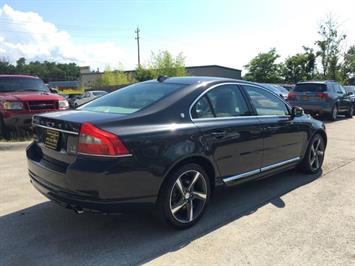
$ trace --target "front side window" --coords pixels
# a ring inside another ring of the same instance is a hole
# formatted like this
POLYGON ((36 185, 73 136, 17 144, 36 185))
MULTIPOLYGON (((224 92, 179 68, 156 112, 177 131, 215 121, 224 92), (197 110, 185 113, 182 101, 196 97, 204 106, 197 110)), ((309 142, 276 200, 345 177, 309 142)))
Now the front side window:
POLYGON ((256 87, 247 85, 243 85, 243 86, 247 92, 250 97, 252 103, 255 108, 258 115, 289 115, 289 111, 284 102, 277 97, 263 89, 256 87))
POLYGON ((229 117, 242 116, 249 115, 249 110, 247 105, 239 89, 236 85, 231 84, 229 85, 222 85, 212 89, 207 93, 193 106, 192 111, 192 118, 199 118, 222 117, 229 117))

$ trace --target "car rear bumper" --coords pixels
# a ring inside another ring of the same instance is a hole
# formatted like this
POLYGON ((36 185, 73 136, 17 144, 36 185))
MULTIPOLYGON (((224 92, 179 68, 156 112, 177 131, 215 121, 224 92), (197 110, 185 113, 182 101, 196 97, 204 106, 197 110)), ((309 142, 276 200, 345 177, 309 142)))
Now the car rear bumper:
POLYGON ((76 159, 73 163, 63 167, 58 166, 58 170, 53 166, 38 153, 39 147, 32 143, 27 149, 28 167, 30 179, 34 187, 46 197, 62 206, 70 209, 81 210, 89 212, 114 213, 128 212, 137 209, 150 209, 154 207, 159 189, 159 185, 150 179, 151 175, 146 172, 139 172, 136 165, 134 169, 134 158, 121 158, 113 160, 100 161, 96 160, 81 158, 76 159))
POLYGON ((50 112, 59 111, 55 109, 54 110, 34 111, 29 112, 19 111, 20 112, 14 111, 6 111, 3 115, 3 119, 5 126, 11 129, 22 128, 30 128, 32 125, 32 117, 33 115, 42 113, 46 112, 50 112))

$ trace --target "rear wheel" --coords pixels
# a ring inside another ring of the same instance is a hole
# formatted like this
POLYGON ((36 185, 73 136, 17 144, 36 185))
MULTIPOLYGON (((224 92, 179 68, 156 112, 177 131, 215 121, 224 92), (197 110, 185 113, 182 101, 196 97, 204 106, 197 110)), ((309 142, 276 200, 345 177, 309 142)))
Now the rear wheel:
POLYGON ((307 173, 314 174, 318 173, 321 170, 324 159, 325 149, 325 143, 324 139, 320 134, 316 134, 312 139, 308 147, 304 158, 300 166, 303 171, 307 173))
POLYGON ((352 103, 349 107, 349 109, 347 113, 346 114, 347 119, 348 118, 352 118, 354 113, 354 107, 352 103))
POLYGON ((331 112, 330 116, 330 120, 332 121, 336 121, 337 119, 338 113, 338 109, 337 105, 334 105, 331 112))
POLYGON ((173 172, 168 178, 167 182, 163 185, 158 202, 158 213, 165 222, 178 229, 185 229, 190 227, 196 223, 202 216, 208 203, 210 196, 210 183, 207 175, 203 168, 196 164, 188 164, 173 172))

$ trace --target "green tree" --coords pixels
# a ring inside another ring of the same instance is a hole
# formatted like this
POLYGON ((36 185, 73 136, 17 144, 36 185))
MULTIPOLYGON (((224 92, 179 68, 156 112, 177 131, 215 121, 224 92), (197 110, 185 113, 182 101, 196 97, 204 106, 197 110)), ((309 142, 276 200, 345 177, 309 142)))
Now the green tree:
POLYGON ((281 68, 280 64, 276 64, 276 60, 280 57, 277 53, 275 47, 269 51, 265 53, 260 53, 249 62, 249 64, 245 65, 247 72, 244 77, 244 79, 252 81, 270 83, 278 82, 281 81, 281 68))
POLYGON ((186 69, 184 63, 185 59, 181 53, 174 58, 168 51, 160 51, 156 54, 152 53, 149 63, 146 67, 142 66, 137 67, 136 71, 136 75, 135 77, 137 81, 142 81, 150 79, 154 79, 162 75, 171 76, 169 77, 180 76, 186 76, 186 69))
POLYGON ((309 80, 314 78, 316 56, 312 48, 303 47, 305 52, 303 53, 299 53, 295 55, 288 57, 285 61, 282 66, 282 72, 285 82, 292 83, 296 83, 302 80, 309 80))
POLYGON ((345 54, 344 56, 344 60, 341 69, 342 78, 344 83, 348 84, 355 85, 355 45, 352 45, 345 54))
POLYGON ((98 88, 101 87, 105 87, 119 85, 128 84, 132 82, 132 81, 128 74, 120 70, 116 70, 112 71, 110 67, 106 67, 106 68, 103 74, 95 83, 94 87, 98 88))
POLYGON ((341 69, 340 60, 341 55, 340 53, 340 49, 342 42, 346 39, 346 35, 338 32, 338 24, 332 17, 328 17, 320 26, 318 33, 319 33, 321 38, 314 43, 318 46, 317 56, 320 56, 322 71, 321 69, 321 74, 322 78, 326 79, 339 80, 340 76, 340 67, 341 69))
POLYGON ((14 74, 16 73, 16 69, 15 66, 14 66, 4 59, 1 59, 0 62, 0 73, 3 74, 14 74))

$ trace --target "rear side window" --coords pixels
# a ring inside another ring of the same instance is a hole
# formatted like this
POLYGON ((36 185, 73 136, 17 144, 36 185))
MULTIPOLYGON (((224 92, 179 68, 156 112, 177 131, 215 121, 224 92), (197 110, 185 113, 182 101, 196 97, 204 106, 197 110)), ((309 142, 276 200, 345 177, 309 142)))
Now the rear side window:
POLYGON ((245 88, 247 92, 250 97, 252 103, 256 110, 258 115, 289 115, 289 111, 284 102, 277 97, 267 91, 263 90, 263 89, 252 86, 244 85, 243 87, 245 88))
POLYGON ((300 84, 297 84, 294 89, 293 91, 296 92, 325 92, 327 91, 327 87, 325 84, 309 83, 304 83, 300 84))
POLYGON ((220 117, 224 117, 245 116, 250 114, 248 107, 238 87, 232 84, 228 85, 222 85, 212 89, 199 100, 197 102, 192 109, 192 118, 201 118, 220 117))
POLYGON ((151 83, 140 83, 128 86, 111 93, 92 101, 77 109, 98 112, 114 113, 123 114, 128 114, 136 112, 152 104, 157 102, 163 98, 186 85, 184 84, 160 83, 151 83))

